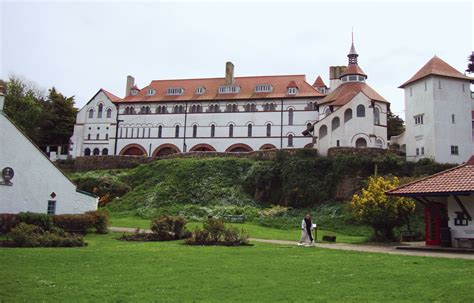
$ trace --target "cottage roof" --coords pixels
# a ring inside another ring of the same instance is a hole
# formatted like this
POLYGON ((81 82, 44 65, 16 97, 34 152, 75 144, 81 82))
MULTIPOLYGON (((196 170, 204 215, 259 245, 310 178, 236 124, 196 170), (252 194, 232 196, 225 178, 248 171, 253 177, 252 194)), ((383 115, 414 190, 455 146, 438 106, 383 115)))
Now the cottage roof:
POLYGON ((438 57, 435 56, 429 60, 421 69, 406 82, 399 86, 399 88, 403 88, 410 84, 420 80, 431 75, 434 75, 446 77, 467 80, 474 80, 464 75, 460 72, 438 57))
POLYGON ((318 104, 327 104, 331 105, 340 106, 344 105, 351 101, 357 94, 361 92, 371 99, 377 101, 381 102, 390 103, 386 100, 367 84, 364 82, 345 82, 339 86, 331 93, 321 100, 318 104))
POLYGON ((424 194, 425 195, 438 195, 470 193, 474 193, 474 156, 472 156, 468 162, 464 164, 427 177, 398 187, 398 188, 391 190, 386 193, 389 195, 395 195, 408 196, 424 194))

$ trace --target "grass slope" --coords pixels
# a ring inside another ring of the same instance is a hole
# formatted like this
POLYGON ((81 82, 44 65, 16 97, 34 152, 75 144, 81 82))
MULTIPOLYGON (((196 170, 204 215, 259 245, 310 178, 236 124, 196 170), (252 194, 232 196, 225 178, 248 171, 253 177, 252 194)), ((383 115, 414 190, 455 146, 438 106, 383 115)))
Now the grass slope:
POLYGON ((179 242, 151 243, 133 243, 114 240, 117 235, 90 235, 85 238, 90 244, 85 248, 66 248, 0 249, 0 267, 3 273, 0 277, 0 301, 94 302, 193 301, 220 302, 239 301, 263 302, 286 301, 367 301, 372 302, 395 301, 417 301, 472 302, 474 298, 472 287, 474 280, 474 261, 363 253, 280 245, 260 244, 250 247, 231 248, 227 247, 188 247, 179 242))

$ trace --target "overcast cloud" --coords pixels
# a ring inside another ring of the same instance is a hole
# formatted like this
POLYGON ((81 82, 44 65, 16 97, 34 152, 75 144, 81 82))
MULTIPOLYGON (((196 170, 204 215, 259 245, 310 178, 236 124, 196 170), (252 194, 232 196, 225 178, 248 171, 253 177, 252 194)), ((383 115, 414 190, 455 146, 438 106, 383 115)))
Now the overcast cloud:
POLYGON ((141 88, 154 79, 217 77, 224 76, 224 65, 227 60, 234 62, 236 76, 291 74, 305 74, 311 84, 319 74, 329 85, 328 70, 330 65, 346 65, 351 39, 351 28, 354 27, 355 45, 359 55, 359 64, 368 75, 368 83, 391 103, 393 111, 403 116, 403 90, 396 88, 411 76, 435 54, 460 71, 465 71, 468 57, 473 48, 473 8, 470 2, 422 3, 405 2, 399 3, 297 3, 293 2, 233 3, 169 3, 147 2, 141 3, 119 2, 19 2, 5 1, 0 4, 0 79, 15 74, 35 82, 44 89, 54 86, 67 96, 75 95, 77 107, 83 106, 99 88, 104 88, 121 97, 124 95, 126 75, 133 75, 141 88))

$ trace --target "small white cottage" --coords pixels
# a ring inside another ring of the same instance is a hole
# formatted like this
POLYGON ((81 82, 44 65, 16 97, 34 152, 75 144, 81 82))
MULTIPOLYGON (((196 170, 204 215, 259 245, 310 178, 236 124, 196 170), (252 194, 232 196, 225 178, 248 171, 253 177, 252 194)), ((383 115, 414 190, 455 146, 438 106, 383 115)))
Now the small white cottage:
POLYGON ((38 213, 59 214, 77 214, 97 210, 98 198, 91 194, 77 190, 76 185, 71 182, 43 153, 3 112, 4 99, 3 88, 0 86, 0 213, 16 213, 29 211, 38 213))
POLYGON ((426 246, 450 246, 468 248, 474 248, 474 224, 473 220, 474 212, 474 155, 464 164, 456 167, 401 186, 386 193, 392 195, 408 197, 412 198, 424 207, 426 242, 426 246))

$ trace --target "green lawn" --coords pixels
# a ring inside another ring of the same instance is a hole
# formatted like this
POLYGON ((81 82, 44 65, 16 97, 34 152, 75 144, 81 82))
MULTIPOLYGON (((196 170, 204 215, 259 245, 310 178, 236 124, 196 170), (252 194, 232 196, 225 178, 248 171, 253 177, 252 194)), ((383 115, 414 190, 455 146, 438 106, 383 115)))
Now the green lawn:
POLYGON ((152 242, 144 243, 115 241, 116 234, 102 236, 88 235, 86 239, 90 246, 83 248, 64 248, 0 249, 0 302, 79 302, 90 301, 99 302, 204 301, 208 302, 249 301, 255 302, 294 301, 370 301, 374 302, 391 301, 417 301, 474 302, 472 287, 474 280, 474 261, 352 252, 326 249, 256 243, 249 247, 190 247, 177 242, 152 242))
MULTIPOLYGON (((264 227, 249 223, 238 224, 234 223, 228 224, 238 228, 242 228, 253 238, 287 240, 291 240, 298 241, 301 235, 301 231, 297 228, 290 230, 286 230, 264 227)), ((120 214, 111 214, 111 226, 150 229, 150 220, 132 216, 128 214, 124 215, 120 214)), ((318 240, 321 240, 323 235, 337 235, 337 242, 346 243, 362 243, 367 241, 367 237, 363 236, 350 236, 327 230, 318 230, 318 240)), ((186 226, 191 230, 198 226, 202 226, 202 223, 190 222, 186 226)))

